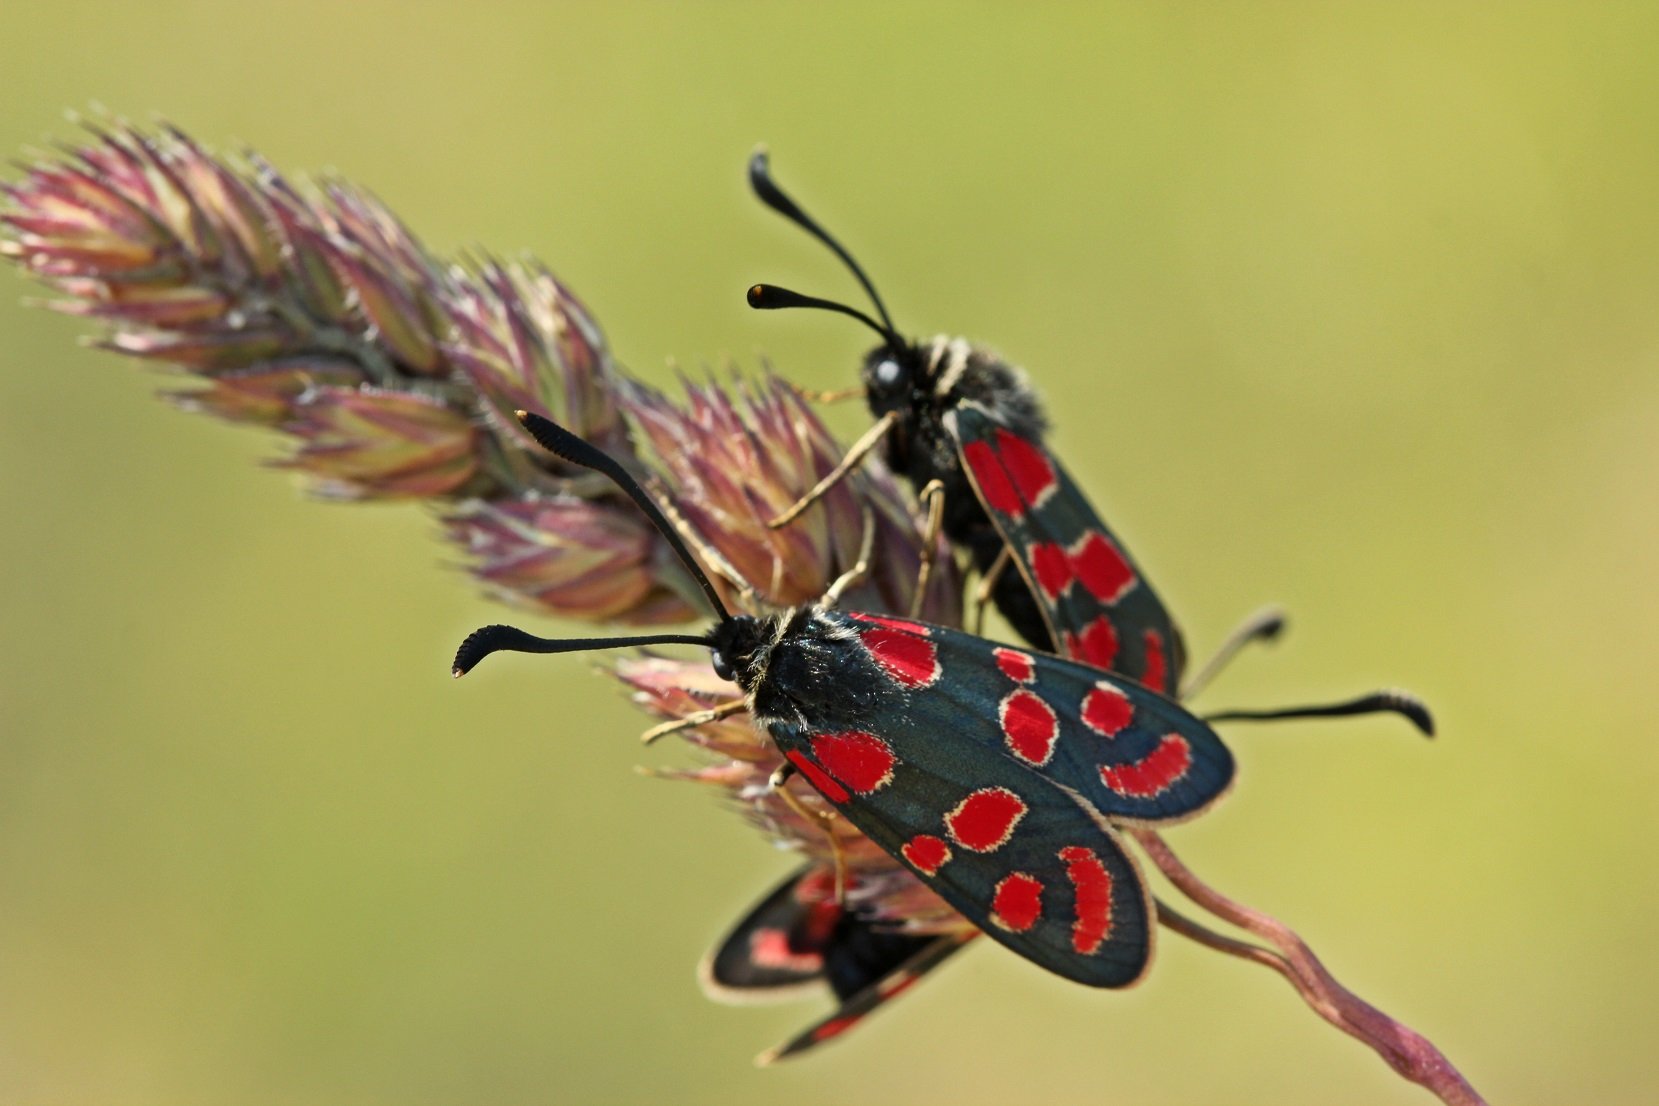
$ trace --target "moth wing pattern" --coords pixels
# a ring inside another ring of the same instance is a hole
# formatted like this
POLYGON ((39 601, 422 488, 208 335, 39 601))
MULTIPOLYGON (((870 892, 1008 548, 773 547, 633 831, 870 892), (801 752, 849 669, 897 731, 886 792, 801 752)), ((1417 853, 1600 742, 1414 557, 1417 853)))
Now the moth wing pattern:
POLYGON ((698 971, 705 992, 717 1000, 735 1003, 783 1001, 826 990, 845 1004, 855 995, 879 988, 888 977, 937 940, 937 936, 907 934, 869 920, 836 901, 833 867, 810 863, 790 875, 752 907, 706 955, 698 971))
POLYGON ((915 952, 857 990, 841 996, 841 1003, 834 1012, 814 1023, 758 1058, 758 1063, 767 1064, 797 1056, 837 1038, 858 1025, 877 1009, 906 992, 931 971, 961 949, 978 934, 967 932, 916 939, 922 942, 915 952))
POLYGON ((957 443, 962 467, 978 498, 1001 535, 1045 618, 1057 652, 1125 675, 1158 691, 1175 694, 1185 663, 1185 648, 1178 627, 1147 579, 1056 458, 1039 443, 1015 433, 975 402, 962 402, 944 414, 944 425, 957 443))
POLYGON ((1037 965, 1089 986, 1123 987, 1140 979, 1150 959, 1152 908, 1146 887, 1113 833, 1086 805, 1037 772, 1000 757, 983 764, 938 740, 936 722, 919 742, 912 727, 924 720, 913 716, 908 725, 887 726, 882 734, 772 723, 771 733, 787 757, 838 811, 889 854, 902 859, 928 886, 991 937, 1037 965))
POLYGON ((1229 790, 1237 769, 1232 754, 1210 726, 1178 703, 1126 677, 1077 660, 1001 645, 959 630, 859 612, 834 616, 852 623, 865 652, 907 678, 894 686, 905 697, 906 744, 944 746, 955 754, 965 780, 999 759, 1012 761, 1075 793, 1114 824, 1168 824, 1189 819, 1211 806, 1229 790), (905 686, 924 677, 931 682, 905 686))

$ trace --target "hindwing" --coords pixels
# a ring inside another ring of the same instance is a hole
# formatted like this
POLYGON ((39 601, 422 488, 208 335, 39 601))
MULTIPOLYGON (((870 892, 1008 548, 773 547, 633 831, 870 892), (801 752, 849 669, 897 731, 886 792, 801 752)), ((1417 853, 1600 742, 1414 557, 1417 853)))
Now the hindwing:
POLYGON ((718 1000, 742 1003, 789 999, 809 990, 826 989, 843 1003, 873 988, 940 938, 935 935, 912 935, 870 921, 836 901, 834 870, 828 865, 810 864, 793 873, 751 908, 706 957, 699 972, 705 991, 718 1000))

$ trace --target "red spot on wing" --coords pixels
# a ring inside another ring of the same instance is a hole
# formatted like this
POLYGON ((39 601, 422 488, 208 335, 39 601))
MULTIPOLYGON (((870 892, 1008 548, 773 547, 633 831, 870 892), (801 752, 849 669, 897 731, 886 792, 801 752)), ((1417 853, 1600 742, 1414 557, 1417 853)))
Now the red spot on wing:
POLYGON ((1007 788, 994 787, 981 789, 970 794, 944 816, 945 827, 953 840, 962 847, 979 852, 992 852, 1007 841, 1015 826, 1028 810, 1026 803, 1016 794, 1007 788))
POLYGON ((1023 515, 1024 505, 1008 474, 1003 468, 991 446, 983 441, 972 441, 963 446, 963 455, 986 506, 992 511, 1016 517, 1023 515))
POLYGON ((1147 686, 1160 691, 1169 691, 1166 653, 1163 639, 1156 631, 1148 629, 1143 632, 1144 659, 1144 669, 1140 681, 1147 686))
POLYGON ((1036 924, 1042 914, 1041 895, 1044 885, 1036 878, 1024 872, 1015 872, 1003 878, 996 886, 991 905, 990 921, 1002 928, 1014 932, 1024 932, 1036 924))
POLYGON ((872 734, 860 731, 814 734, 810 739, 814 757, 827 773, 855 794, 870 795, 891 781, 897 758, 886 742, 872 734))
POLYGON ((998 668, 1009 678, 1020 683, 1029 683, 1035 678, 1034 663, 1029 655, 1004 647, 997 647, 993 653, 998 668))
POLYGON ((834 869, 828 866, 813 869, 797 880, 791 896, 801 909, 789 932, 794 947, 821 947, 830 939, 844 912, 835 895, 834 869))
POLYGON ((1102 615, 1087 624, 1080 633, 1064 632, 1062 636, 1067 656, 1109 670, 1118 653, 1118 641, 1116 632, 1109 619, 1102 615))
POLYGON ((819 953, 800 951, 791 946, 787 932, 774 927, 765 927, 752 931, 749 941, 749 957, 752 963, 760 967, 814 975, 823 967, 823 959, 819 953))
POLYGON ((1088 534, 1079 542, 1075 552, 1071 556, 1071 567, 1077 578, 1088 592, 1103 603, 1114 603, 1135 586, 1137 580, 1134 572, 1121 552, 1105 535, 1095 531, 1088 534))
POLYGON ((939 837, 923 834, 913 838, 901 848, 904 859, 926 875, 934 875, 951 857, 950 847, 939 837))
POLYGON ((812 1039, 817 1043, 837 1036, 854 1026, 861 1020, 863 1015, 856 1015, 831 1019, 822 1023, 812 1031, 812 1039))
POLYGON ((925 687, 936 681, 941 673, 936 645, 925 637, 908 630, 900 630, 884 625, 878 625, 860 631, 861 641, 878 665, 896 682, 911 687, 925 687))
POLYGON ((1105 683, 1098 683, 1084 695, 1079 716, 1086 726, 1105 737, 1113 737, 1133 720, 1133 708, 1127 697, 1120 689, 1105 683))
POLYGON ((1054 543, 1037 542, 1030 545, 1029 554, 1033 575, 1039 587, 1052 601, 1058 599, 1070 585, 1074 577, 1072 562, 1064 548, 1054 543))
POLYGON ((849 793, 837 782, 799 751, 792 750, 785 753, 786 757, 808 780, 817 790, 833 803, 842 804, 850 799, 849 793))
POLYGON ((1059 851, 1058 856, 1067 866, 1067 875, 1073 887, 1074 913, 1072 940, 1074 951, 1084 955, 1093 954, 1110 934, 1112 922, 1111 913, 1112 877, 1095 852, 1083 846, 1069 846, 1059 851))
POLYGON ((1058 487, 1054 468, 1046 454, 1041 448, 1001 427, 995 431, 998 451, 1003 465, 1022 500, 1032 506, 1039 506, 1058 487))
POLYGON ((1018 758, 1034 766, 1045 765, 1051 756, 1058 731, 1058 719, 1053 709, 1037 693, 1021 688, 1010 693, 999 703, 998 716, 1008 749, 1018 758))
POLYGON ((1100 770, 1102 780, 1109 789, 1124 796, 1139 798, 1152 797, 1168 789, 1184 776, 1192 764, 1192 753, 1188 740, 1176 733, 1170 733, 1161 738, 1157 747, 1140 760, 1113 766, 1102 766, 1100 770))
POLYGON ((826 866, 814 869, 804 874, 795 884, 792 897, 799 903, 806 905, 820 904, 826 900, 833 900, 835 884, 835 875, 833 867, 826 866))
POLYGON ((863 612, 849 612, 851 617, 856 620, 885 627, 892 630, 924 637, 930 636, 931 628, 918 622, 878 614, 863 612))

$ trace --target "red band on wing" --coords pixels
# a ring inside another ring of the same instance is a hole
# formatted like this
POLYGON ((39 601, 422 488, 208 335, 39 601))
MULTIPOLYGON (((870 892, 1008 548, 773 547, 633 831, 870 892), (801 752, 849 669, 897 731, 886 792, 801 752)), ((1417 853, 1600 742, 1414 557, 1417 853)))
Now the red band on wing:
POLYGON ((863 612, 848 612, 850 617, 861 622, 882 626, 892 630, 924 637, 930 636, 931 632, 929 627, 921 623, 885 615, 863 612))
POLYGON ((1059 851, 1058 856, 1067 866, 1067 875, 1073 886, 1075 918, 1072 929, 1073 949, 1083 955, 1093 954, 1111 933, 1111 910, 1112 876, 1093 850, 1081 846, 1069 846, 1059 851))
POLYGON ((792 750, 785 753, 786 757, 808 780, 817 790, 833 803, 842 804, 850 799, 849 793, 837 782, 799 751, 792 750))
POLYGON ((815 1042, 820 1042, 838 1036, 862 1020, 863 1014, 827 1020, 812 1031, 812 1037, 815 1042))
POLYGON ((1161 738, 1157 747, 1140 760, 1114 766, 1102 766, 1100 772, 1103 783, 1112 791, 1128 797, 1148 798, 1165 791, 1184 776, 1192 764, 1192 752, 1189 742, 1178 733, 1170 733, 1161 738))

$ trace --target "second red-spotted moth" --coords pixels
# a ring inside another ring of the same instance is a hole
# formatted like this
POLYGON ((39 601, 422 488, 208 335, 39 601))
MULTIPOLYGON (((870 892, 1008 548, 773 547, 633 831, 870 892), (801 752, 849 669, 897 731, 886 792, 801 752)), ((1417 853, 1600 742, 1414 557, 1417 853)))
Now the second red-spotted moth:
POLYGON ((709 647, 716 672, 738 684, 747 707, 787 760, 834 808, 993 939, 1045 968, 1089 986, 1122 987, 1140 979, 1151 957, 1155 917, 1149 891, 1114 830, 1116 825, 1161 825, 1189 818, 1220 798, 1233 780, 1234 759, 1206 723, 1157 692, 1088 664, 1004 646, 958 630, 907 620, 835 609, 836 585, 822 602, 762 617, 731 615, 650 496, 612 458, 544 418, 519 416, 537 442, 568 461, 607 475, 642 508, 697 578, 720 620, 705 634, 549 640, 506 626, 487 626, 468 637, 456 655, 454 672, 462 675, 495 650, 552 653, 643 645, 692 644, 709 647))
POLYGON ((1043 441, 1048 423, 1024 371, 966 338, 939 336, 924 342, 907 340, 897 329, 873 285, 851 254, 775 183, 764 152, 756 152, 749 165, 750 186, 764 203, 823 242, 847 265, 871 299, 879 319, 844 304, 764 284, 749 288, 749 305, 762 309, 812 307, 852 316, 879 333, 882 342, 863 356, 860 389, 877 421, 834 471, 773 524, 787 524, 879 444, 888 462, 932 505, 933 517, 956 547, 966 550, 983 579, 982 588, 1019 635, 1038 649, 1073 656, 1173 696, 1179 686, 1186 657, 1180 632, 1153 587, 1043 441))

